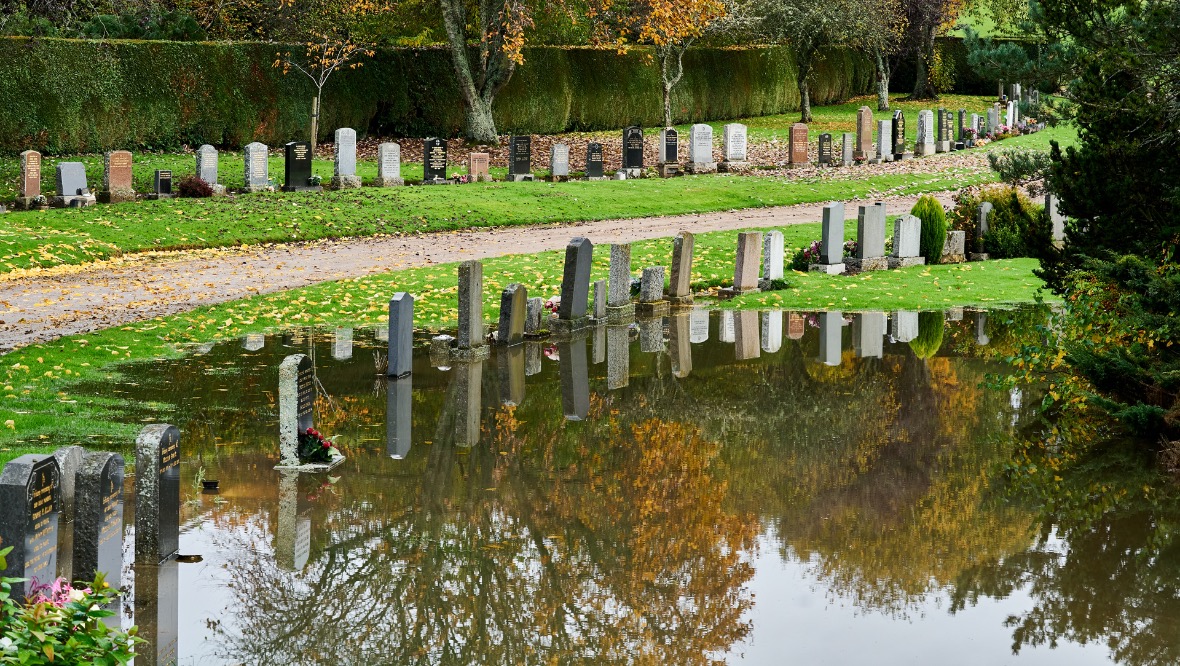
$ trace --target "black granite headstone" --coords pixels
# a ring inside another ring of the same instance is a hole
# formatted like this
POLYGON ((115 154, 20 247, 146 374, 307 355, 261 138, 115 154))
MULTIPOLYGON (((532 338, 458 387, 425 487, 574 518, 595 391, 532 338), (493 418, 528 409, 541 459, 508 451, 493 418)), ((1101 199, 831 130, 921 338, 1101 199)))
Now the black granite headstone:
POLYGON ((587 145, 586 174, 587 178, 599 178, 604 177, 604 172, 603 149, 601 144, 592 142, 587 145))
POLYGON ((531 175, 531 137, 527 135, 521 136, 511 136, 509 143, 509 176, 520 176, 531 175))
POLYGON ((818 151, 818 163, 821 165, 830 165, 833 161, 833 156, 832 135, 829 133, 824 133, 819 136, 818 151))
POLYGON ((296 191, 310 187, 310 180, 312 173, 312 160, 311 147, 308 142, 290 142, 285 144, 284 191, 296 191))
POLYGON ((951 114, 944 108, 938 109, 938 133, 937 142, 943 142, 952 141, 951 128, 951 114))
POLYGON ((672 128, 666 128, 663 133, 663 142, 661 148, 661 162, 674 164, 678 162, 678 134, 676 130, 672 128))
POLYGON ((637 126, 631 126, 623 129, 623 163, 622 165, 624 169, 641 169, 643 166, 643 133, 641 128, 637 126))
POLYGON ((10 461, 0 473, 0 549, 14 548, 6 557, 7 568, 0 571, 0 577, 25 578, 27 582, 13 583, 11 592, 14 599, 22 600, 38 586, 51 584, 57 577, 58 520, 61 505, 59 467, 53 455, 27 454, 10 461))
POLYGON ((439 138, 425 138, 424 143, 423 157, 424 161, 424 182, 430 182, 445 181, 447 177, 447 142, 439 138))
POLYGON ((105 581, 117 590, 121 583, 123 541, 122 537, 124 501, 123 496, 124 460, 120 454, 106 452, 91 452, 86 455, 76 475, 76 503, 73 550, 74 580, 92 582, 97 572, 103 573, 105 581))
POLYGON ((136 472, 135 543, 136 562, 157 564, 173 557, 179 549, 180 469, 180 433, 176 427, 168 424, 151 424, 143 428, 136 442, 136 472))
POLYGON ((172 174, 171 170, 156 170, 154 173, 154 192, 158 195, 172 195, 172 174))
POLYGON ((567 246, 558 313, 559 319, 574 320, 586 317, 593 247, 588 238, 575 237, 567 246))

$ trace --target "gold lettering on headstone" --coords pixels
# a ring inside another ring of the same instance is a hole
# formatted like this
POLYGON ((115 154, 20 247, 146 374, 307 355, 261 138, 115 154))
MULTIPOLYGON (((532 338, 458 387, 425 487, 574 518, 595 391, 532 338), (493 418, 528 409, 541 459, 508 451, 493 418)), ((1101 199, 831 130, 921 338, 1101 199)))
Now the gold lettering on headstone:
POLYGON ((171 441, 161 448, 160 453, 160 463, 159 474, 164 474, 179 466, 179 441, 171 441))
POLYGON ((118 508, 121 497, 121 489, 113 485, 111 490, 102 498, 103 526, 100 532, 98 542, 100 547, 119 536, 122 527, 118 517, 118 508))

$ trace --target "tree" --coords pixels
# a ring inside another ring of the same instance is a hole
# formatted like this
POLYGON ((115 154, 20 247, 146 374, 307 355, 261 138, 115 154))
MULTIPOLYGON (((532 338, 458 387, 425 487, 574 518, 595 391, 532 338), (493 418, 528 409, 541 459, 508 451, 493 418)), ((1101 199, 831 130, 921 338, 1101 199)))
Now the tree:
POLYGON ((653 44, 660 65, 665 126, 672 126, 671 93, 683 76, 683 55, 694 41, 707 33, 716 23, 728 14, 724 0, 591 0, 589 12, 591 19, 596 21, 596 41, 613 40, 622 53, 631 42, 653 44))
POLYGON ((857 5, 859 10, 852 13, 849 20, 853 22, 852 30, 855 37, 852 43, 870 54, 874 61, 879 112, 889 110, 889 86, 893 68, 897 60, 905 54, 903 46, 906 42, 907 15, 904 11, 900 0, 858 0, 857 5))
POLYGON ((941 31, 952 27, 965 6, 967 0, 902 0, 907 19, 911 43, 916 44, 916 70, 915 85, 911 98, 917 100, 938 99, 938 91, 934 80, 938 67, 938 55, 936 51, 936 38, 941 31))

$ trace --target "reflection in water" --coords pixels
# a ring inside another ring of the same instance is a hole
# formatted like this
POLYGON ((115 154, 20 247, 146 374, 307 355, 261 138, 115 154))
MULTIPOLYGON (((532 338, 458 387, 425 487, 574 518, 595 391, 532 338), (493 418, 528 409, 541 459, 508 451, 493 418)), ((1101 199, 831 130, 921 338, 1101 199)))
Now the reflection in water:
MULTIPOLYGON (((709 319, 695 311, 635 325, 606 327, 572 339, 498 350, 493 360, 432 371, 421 357, 410 380, 375 381, 367 352, 349 361, 319 360, 316 374, 331 400, 317 401, 317 426, 349 450, 337 477, 273 473, 276 367, 290 350, 271 343, 243 363, 239 345, 218 346, 204 356, 127 369, 132 392, 176 405, 166 416, 185 427, 188 479, 200 465, 221 480, 221 504, 205 498, 186 527, 184 548, 216 559, 180 589, 184 605, 203 603, 200 618, 180 625, 182 658, 204 663, 645 663, 780 662, 763 645, 822 646, 813 661, 889 661, 915 653, 904 628, 966 626, 981 664, 1008 660, 1015 643, 1020 661, 1100 663, 1109 655, 1132 664, 1175 663, 1179 641, 1173 532, 1164 514, 1140 510, 1058 529, 996 486, 996 471, 1009 461, 1012 438, 1037 427, 1038 388, 1015 394, 983 389, 985 377, 1044 313, 999 313, 947 323, 941 313, 851 314, 848 340, 842 313, 728 312, 709 319), (830 640, 849 626, 863 641, 830 640)), ((301 345, 334 349, 335 335, 310 335, 301 345)), ((384 343, 362 336, 353 344, 380 349, 384 343)), ((904 663, 946 663, 944 654, 904 663)), ((136 603, 147 600, 137 571, 136 603)))

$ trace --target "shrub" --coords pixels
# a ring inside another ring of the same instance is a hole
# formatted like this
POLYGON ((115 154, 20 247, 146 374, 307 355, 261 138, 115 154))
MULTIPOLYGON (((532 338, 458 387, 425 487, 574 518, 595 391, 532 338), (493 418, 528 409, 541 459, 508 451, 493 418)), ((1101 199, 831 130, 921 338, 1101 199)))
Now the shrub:
POLYGON ((987 187, 977 191, 967 190, 956 197, 956 204, 951 214, 951 228, 966 231, 968 246, 973 249, 978 247, 978 212, 982 202, 989 202, 994 206, 988 218, 989 232, 983 240, 983 251, 995 258, 1038 257, 1050 243, 1048 223, 1043 217, 1041 208, 1016 187, 997 185, 987 187))
POLYGON ((939 350, 942 344, 944 332, 945 320, 944 313, 937 311, 931 312, 920 312, 918 316, 918 335, 908 343, 917 357, 925 359, 933 357, 939 350))
POLYGON ((947 228, 946 215, 941 203, 931 196, 925 195, 919 199, 910 213, 921 220, 920 252, 922 256, 926 258, 928 264, 934 264, 940 262, 946 238, 947 228))
POLYGON ((1035 181, 1043 180, 1050 166, 1049 154, 1044 151, 1021 149, 1011 149, 992 152, 987 155, 990 167, 997 172, 1001 181, 1012 186, 1022 185, 1035 181))
POLYGON ((213 196, 213 189, 211 185, 202 179, 195 175, 190 175, 183 178, 179 181, 177 186, 178 192, 181 197, 194 198, 205 198, 213 196))

